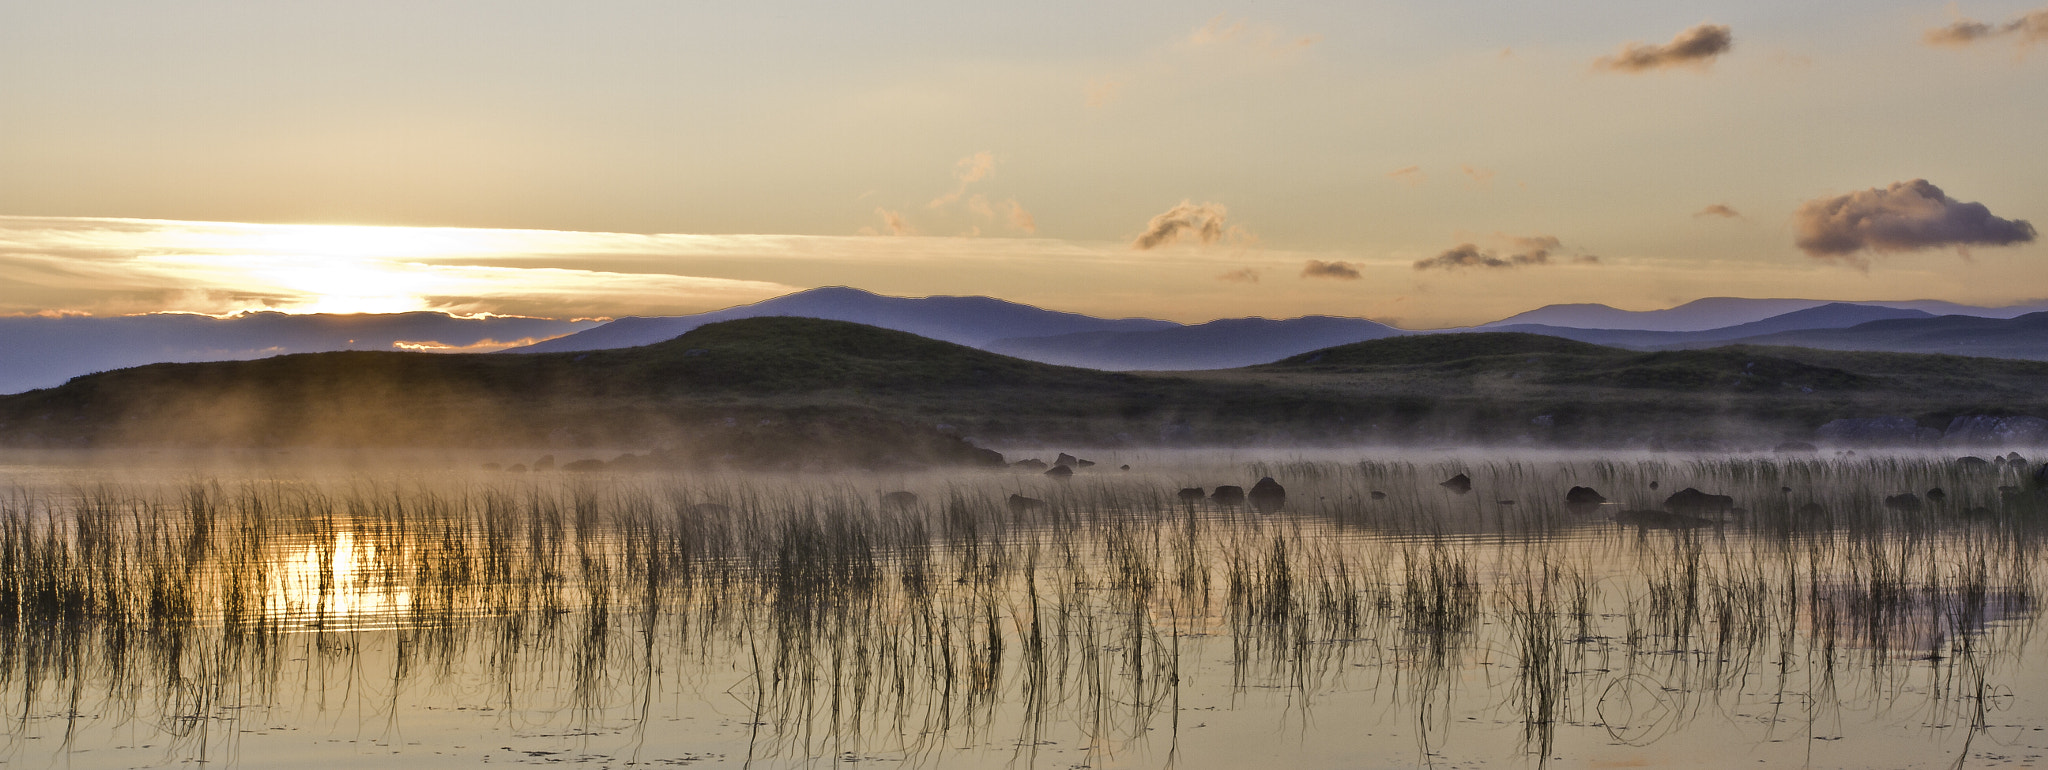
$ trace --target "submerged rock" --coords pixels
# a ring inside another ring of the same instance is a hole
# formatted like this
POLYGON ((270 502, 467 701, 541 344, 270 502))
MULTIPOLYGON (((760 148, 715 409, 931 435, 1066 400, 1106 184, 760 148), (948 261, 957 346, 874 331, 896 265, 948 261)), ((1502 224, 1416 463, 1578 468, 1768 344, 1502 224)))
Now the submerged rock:
POLYGON ((1921 498, 1913 493, 1905 493, 1886 497, 1884 501, 1885 508, 1905 512, 1919 512, 1923 506, 1921 498))
POLYGON ((1067 465, 1056 465, 1045 471, 1044 475, 1063 480, 1069 478, 1074 475, 1074 471, 1072 467, 1067 465))
POLYGON ((1242 487, 1231 485, 1217 486, 1209 498, 1221 506, 1238 506, 1243 504, 1247 498, 1242 487))
POLYGON ((1385 492, 1377 490, 1370 491, 1370 498, 1375 501, 1384 500, 1388 497, 1385 492))
POLYGON ((1688 487, 1668 497, 1664 504, 1665 509, 1678 513, 1697 515, 1730 513, 1734 507, 1734 500, 1731 496, 1710 494, 1688 487))
POLYGON ((1271 477, 1264 477, 1252 487, 1248 495, 1251 505, 1261 513, 1271 513, 1279 510, 1286 504, 1286 490, 1271 477))
POLYGON ((1021 513, 1042 510, 1048 506, 1044 501, 1016 494, 1011 494, 1007 501, 1009 509, 1014 513, 1021 513))
POLYGON ((1940 487, 1933 487, 1925 492, 1925 497, 1929 502, 1939 503, 1945 501, 1947 497, 1945 490, 1940 487))
POLYGON ((1440 483, 1439 486, 1453 491, 1462 495, 1470 492, 1473 487, 1470 479, 1465 473, 1460 473, 1440 483))
POLYGON ((1178 499, 1184 502, 1199 502, 1207 497, 1207 492, 1203 487, 1181 488, 1178 493, 1178 499))
POLYGON ((1565 496, 1565 505, 1570 512, 1582 514, 1592 512, 1609 500, 1591 487, 1575 486, 1569 489, 1565 496))

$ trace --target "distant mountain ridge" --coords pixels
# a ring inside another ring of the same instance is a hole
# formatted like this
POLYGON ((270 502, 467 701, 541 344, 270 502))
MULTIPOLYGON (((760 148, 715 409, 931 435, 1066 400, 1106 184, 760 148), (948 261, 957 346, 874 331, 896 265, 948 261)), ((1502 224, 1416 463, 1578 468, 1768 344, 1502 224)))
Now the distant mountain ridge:
POLYGON ((1692 301, 1667 309, 1644 311, 1628 311, 1601 304, 1562 304, 1546 306, 1476 327, 1495 331, 1506 326, 1539 325, 1564 328, 1680 332, 1696 332, 1733 327, 1828 305, 1851 305, 1923 311, 1931 315, 1965 315, 1992 318, 2008 318, 2048 309, 2048 302, 2039 301, 1995 308, 1972 306, 1937 300, 1847 302, 1803 299, 1763 299, 1712 297, 1692 301))
POLYGON ((1281 320, 1260 318, 1226 319, 1168 329, 1128 332, 1091 332, 1045 337, 1005 338, 983 346, 993 352, 1046 363, 1106 370, 1193 370, 1234 368, 1262 364, 1312 350, 1413 333, 1364 319, 1323 316, 1307 316, 1281 320))
POLYGON ((462 318, 436 312, 381 314, 298 314, 255 312, 226 317, 173 313, 102 317, 82 316, 0 316, 0 394, 56 386, 78 375, 154 363, 244 360, 285 354, 350 350, 400 350, 398 343, 415 343, 422 350, 466 349, 483 343, 494 348, 568 334, 597 326, 598 322, 516 317, 462 318))
POLYGON ((597 328, 518 349, 522 353, 566 352, 641 346, 668 340, 707 324, 754 317, 797 317, 854 322, 979 348, 999 338, 1049 336, 1098 331, 1148 331, 1181 326, 1171 321, 1138 318, 1106 319, 1075 313, 1053 311, 984 296, 891 297, 848 287, 824 287, 794 293, 756 303, 687 316, 622 318, 597 328))

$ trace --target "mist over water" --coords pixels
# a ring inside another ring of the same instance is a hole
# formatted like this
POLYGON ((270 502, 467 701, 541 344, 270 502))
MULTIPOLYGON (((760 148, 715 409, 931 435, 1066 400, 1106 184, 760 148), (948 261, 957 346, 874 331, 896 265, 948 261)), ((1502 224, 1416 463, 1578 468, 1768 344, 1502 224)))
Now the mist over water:
POLYGON ((1942 455, 1726 456, 1332 450, 1074 453, 1095 462, 1064 481, 1026 470, 831 475, 505 472, 511 456, 251 454, 211 456, 9 454, 0 467, 0 708, 8 765, 468 766, 483 762, 786 767, 859 762, 955 767, 1530 766, 1974 766, 2043 755, 2048 687, 2031 641, 2044 586, 2038 570, 2048 505, 2027 479, 2038 464, 1960 464, 1942 455), (1286 488, 1275 512, 1178 494, 1270 478, 1286 488), (1671 497, 1687 487, 1731 499, 1690 508, 1671 497), (1573 486, 1591 487, 1608 502, 1567 505, 1573 486), (1440 484, 1461 473, 1472 483, 1464 493, 1440 484))

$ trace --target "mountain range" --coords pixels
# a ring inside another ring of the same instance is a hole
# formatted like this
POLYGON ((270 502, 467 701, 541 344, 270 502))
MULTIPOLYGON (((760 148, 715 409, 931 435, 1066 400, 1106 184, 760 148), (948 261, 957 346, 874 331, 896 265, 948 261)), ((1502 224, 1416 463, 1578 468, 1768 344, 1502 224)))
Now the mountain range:
POLYGON ((668 317, 625 317, 608 322, 513 318, 458 318, 436 313, 349 316, 254 313, 227 318, 177 314, 112 317, 0 317, 0 394, 53 386, 80 374, 151 363, 246 359, 290 353, 359 349, 486 350, 509 347, 508 353, 578 352, 636 347, 668 340, 708 324, 753 317, 801 317, 862 323, 1045 363, 1117 371, 1222 369, 1260 364, 1327 347, 1407 335, 1482 332, 1521 332, 1640 350, 1681 349, 1731 344, 1791 345, 1840 350, 1920 352, 2048 360, 2048 339, 2031 313, 2048 312, 2048 303, 1981 308, 1934 300, 1844 303, 1802 299, 1706 298, 1664 310, 1626 311, 1603 305, 1552 305, 1472 328, 1408 331, 1360 318, 1313 316, 1286 319, 1240 318, 1189 324, 1146 318, 1111 319, 1049 310, 983 296, 890 297, 848 287, 825 287, 707 313, 668 317))
POLYGON ((543 447, 608 458, 620 450, 647 451, 663 465, 793 469, 830 466, 880 468, 1000 461, 980 447, 1420 443, 1606 447, 1770 448, 1783 441, 1825 440, 1859 424, 1902 425, 1909 438, 2013 415, 2048 415, 2048 362, 1747 346, 1644 352, 1521 333, 1404 335, 1326 348, 1253 367, 1193 372, 1120 373, 1036 363, 878 327, 807 318, 763 317, 709 324, 655 345, 621 349, 521 355, 348 351, 278 356, 261 360, 151 365, 79 377, 59 387, 0 397, 0 446, 59 448, 180 447, 438 447, 526 451, 543 447))

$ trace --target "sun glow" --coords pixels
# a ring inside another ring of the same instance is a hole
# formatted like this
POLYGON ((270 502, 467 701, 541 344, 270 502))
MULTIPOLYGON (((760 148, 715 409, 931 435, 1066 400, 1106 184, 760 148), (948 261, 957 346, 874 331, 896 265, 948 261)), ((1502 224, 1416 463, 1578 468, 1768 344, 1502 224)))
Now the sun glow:
POLYGON ((402 623, 413 602, 410 589, 390 581, 376 569, 381 551, 375 544, 359 540, 350 532, 340 532, 328 543, 310 543, 291 551, 274 563, 265 602, 266 614, 289 628, 330 630, 387 627, 402 623))

